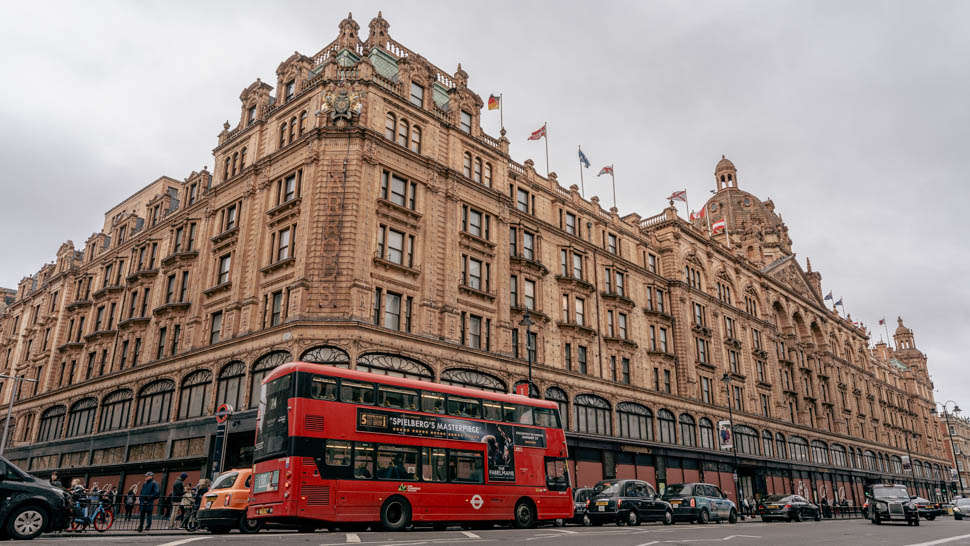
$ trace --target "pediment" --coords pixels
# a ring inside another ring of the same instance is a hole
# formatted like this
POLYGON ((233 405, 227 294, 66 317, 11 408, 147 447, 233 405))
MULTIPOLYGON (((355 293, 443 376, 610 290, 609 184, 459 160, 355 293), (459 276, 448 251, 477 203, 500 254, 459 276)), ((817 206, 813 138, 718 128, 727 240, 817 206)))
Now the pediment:
POLYGON ((790 288, 795 293, 824 307, 823 303, 813 291, 807 279, 804 271, 795 259, 795 254, 783 257, 762 269, 762 273, 766 274, 790 288))

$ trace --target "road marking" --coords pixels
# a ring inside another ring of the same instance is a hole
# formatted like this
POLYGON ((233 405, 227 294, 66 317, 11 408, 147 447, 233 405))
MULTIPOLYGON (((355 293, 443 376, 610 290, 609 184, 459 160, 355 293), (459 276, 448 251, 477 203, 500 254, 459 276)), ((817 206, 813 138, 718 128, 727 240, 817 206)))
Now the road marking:
POLYGON ((970 533, 965 535, 957 536, 926 542, 912 544, 907 546, 931 546, 955 541, 963 539, 970 538, 970 533))
POLYGON ((469 538, 476 539, 481 538, 480 536, 472 532, 467 531, 463 531, 462 534, 469 538))
POLYGON ((207 539, 212 537, 193 537, 195 538, 190 538, 169 542, 158 545, 160 546, 178 546, 184 544, 207 539))
POLYGON ((577 531, 568 530, 564 529, 549 529, 549 531, 560 532, 560 533, 569 534, 577 534, 577 531))
POLYGON ((362 541, 361 540, 358 534, 354 533, 346 533, 346 543, 359 543, 362 541))
POLYGON ((652 545, 657 544, 660 542, 658 541, 650 541, 652 542, 643 543, 636 546, 648 546, 652 545))
POLYGON ((760 536, 744 535, 731 535, 726 537, 725 536, 722 540, 726 541, 730 540, 734 538, 761 538, 760 536))

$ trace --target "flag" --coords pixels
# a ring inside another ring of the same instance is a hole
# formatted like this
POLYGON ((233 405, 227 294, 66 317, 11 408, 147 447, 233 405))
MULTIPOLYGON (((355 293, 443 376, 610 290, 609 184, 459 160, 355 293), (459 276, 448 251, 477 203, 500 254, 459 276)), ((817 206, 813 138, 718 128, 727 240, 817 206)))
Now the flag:
POLYGON ((500 108, 500 103, 501 99, 493 94, 491 94, 488 100, 488 110, 494 110, 500 108))
POLYGON ((711 225, 712 233, 717 233, 726 229, 726 224, 725 219, 721 219, 716 221, 711 225))
POLYGON ((825 296, 823 301, 832 300, 833 300, 833 294, 831 290, 826 296, 825 296))
POLYGON ((602 176, 600 175, 608 174, 612 176, 614 174, 612 166, 604 166, 599 172, 597 176, 602 176))
POLYGON ((885 317, 879 320, 879 325, 884 325, 886 324, 886 320, 885 317))
POLYGON ((687 194, 686 189, 682 191, 675 191, 666 199, 671 200, 678 200, 687 203, 687 194))
POLYGON ((541 128, 531 133, 531 134, 528 140, 538 140, 546 136, 546 123, 541 128))
POLYGON ((706 205, 705 207, 701 209, 701 211, 696 213, 692 211, 690 215, 690 220, 692 221, 696 219, 702 219, 705 217, 706 213, 706 205))
POLYGON ((843 306, 844 308, 843 303, 842 298, 841 298, 833 305, 836 306, 843 306))
POLYGON ((590 163, 588 159, 585 155, 580 148, 578 151, 579 161, 584 168, 588 168, 590 167, 590 163))

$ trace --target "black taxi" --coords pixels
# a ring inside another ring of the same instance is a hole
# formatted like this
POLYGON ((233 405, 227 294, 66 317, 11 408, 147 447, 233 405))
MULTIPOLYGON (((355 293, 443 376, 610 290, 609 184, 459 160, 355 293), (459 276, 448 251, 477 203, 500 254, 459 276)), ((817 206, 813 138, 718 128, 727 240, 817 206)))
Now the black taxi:
POLYGON ((605 480, 596 484, 592 498, 588 502, 587 515, 592 525, 602 525, 606 523, 635 526, 644 521, 660 521, 667 525, 673 524, 673 509, 669 503, 661 499, 651 484, 640 480, 605 480))

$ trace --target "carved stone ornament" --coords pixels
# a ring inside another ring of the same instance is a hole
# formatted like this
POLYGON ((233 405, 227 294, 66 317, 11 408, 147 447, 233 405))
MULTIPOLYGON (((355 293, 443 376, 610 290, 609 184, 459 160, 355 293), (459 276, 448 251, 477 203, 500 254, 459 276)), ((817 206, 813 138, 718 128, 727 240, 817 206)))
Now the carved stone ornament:
POLYGON ((362 102, 358 93, 346 90, 341 90, 337 92, 329 92, 324 95, 323 111, 329 115, 331 120, 336 120, 340 119, 351 120, 353 115, 359 115, 362 110, 362 102))

